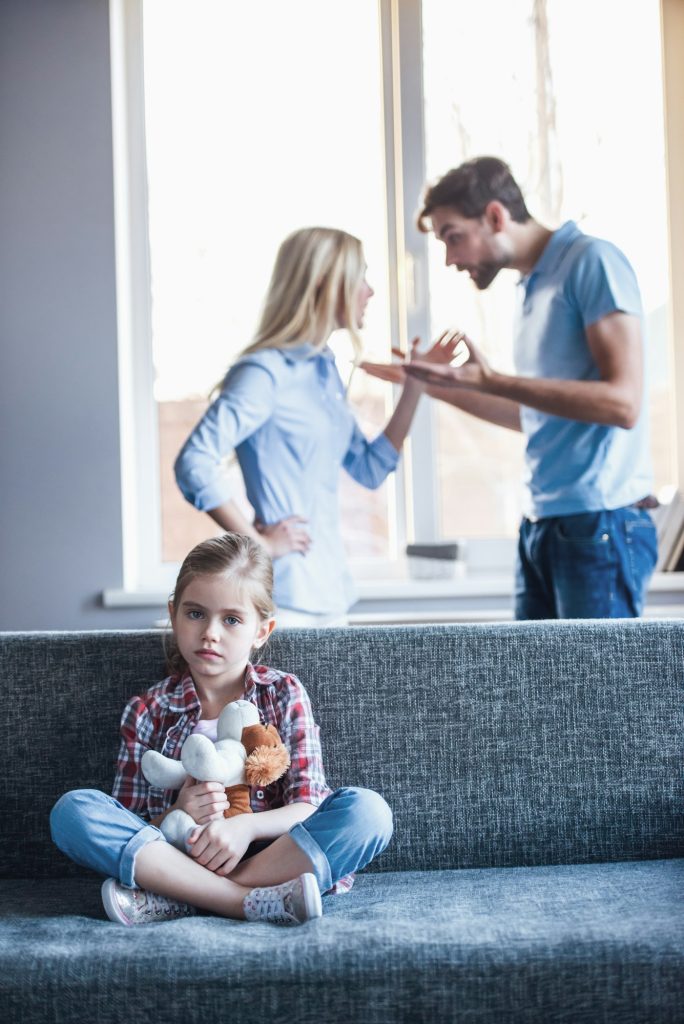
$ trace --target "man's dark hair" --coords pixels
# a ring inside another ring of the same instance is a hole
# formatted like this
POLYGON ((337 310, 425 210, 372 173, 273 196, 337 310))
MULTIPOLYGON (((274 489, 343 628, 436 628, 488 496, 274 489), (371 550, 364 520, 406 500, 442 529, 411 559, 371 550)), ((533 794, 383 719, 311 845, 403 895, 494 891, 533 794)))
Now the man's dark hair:
POLYGON ((497 200, 507 208, 513 220, 520 223, 526 222, 531 216, 526 206, 522 193, 507 164, 499 158, 487 156, 472 159, 451 170, 425 190, 420 211, 417 216, 417 227, 426 234, 431 228, 425 222, 436 207, 445 206, 454 208, 464 217, 473 219, 482 217, 488 204, 493 200, 497 200))

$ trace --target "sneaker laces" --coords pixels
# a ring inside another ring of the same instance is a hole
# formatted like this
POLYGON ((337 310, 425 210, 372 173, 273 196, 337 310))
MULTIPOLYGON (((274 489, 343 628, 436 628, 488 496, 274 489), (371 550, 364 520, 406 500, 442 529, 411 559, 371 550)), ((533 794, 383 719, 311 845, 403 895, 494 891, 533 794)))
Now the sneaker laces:
POLYGON ((152 892, 146 891, 146 897, 145 912, 150 915, 156 917, 166 917, 170 912, 183 915, 191 914, 193 909, 188 905, 152 892))
POLYGON ((275 923, 287 924, 297 919, 287 904, 291 904, 291 890, 284 888, 291 884, 286 882, 284 886, 257 888, 250 893, 249 901, 252 909, 260 918, 275 923))

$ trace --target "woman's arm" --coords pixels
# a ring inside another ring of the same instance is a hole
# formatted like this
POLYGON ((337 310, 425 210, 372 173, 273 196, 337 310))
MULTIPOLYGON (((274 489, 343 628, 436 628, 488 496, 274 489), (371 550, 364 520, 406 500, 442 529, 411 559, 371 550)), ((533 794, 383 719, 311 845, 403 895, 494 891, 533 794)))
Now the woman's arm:
POLYGON ((264 546, 273 559, 292 551, 308 552, 311 544, 311 538, 304 525, 308 520, 304 517, 295 514, 268 526, 257 526, 249 521, 234 501, 230 499, 217 507, 208 511, 208 515, 224 530, 249 536, 264 546))
MULTIPOLYGON (((368 440, 356 426, 342 466, 362 486, 372 489, 378 487, 396 467, 400 450, 409 432, 421 395, 426 389, 422 382, 415 379, 409 379, 400 365, 400 377, 385 374, 387 370, 394 371, 395 366, 363 362, 360 366, 373 376, 403 384, 402 392, 393 413, 381 434, 372 441, 368 440)), ((412 343, 409 359, 420 358, 423 365, 433 366, 448 365, 464 336, 461 332, 447 331, 442 334, 427 352, 418 355, 417 348, 420 339, 415 338, 412 343)))
POLYGON ((177 483, 185 498, 200 511, 209 512, 232 499, 232 487, 225 471, 224 461, 240 443, 252 435, 270 418, 276 398, 277 380, 263 365, 237 364, 228 375, 222 391, 206 411, 185 442, 175 462, 174 469, 177 483))
POLYGON ((409 432, 421 396, 425 391, 425 386, 420 382, 408 379, 405 383, 402 392, 392 415, 385 427, 383 433, 397 451, 400 451, 409 432), (420 385, 418 387, 412 386, 416 384, 420 385))
POLYGON ((185 498, 201 511, 206 512, 223 530, 246 534, 264 545, 273 559, 292 551, 307 551, 310 546, 310 537, 303 524, 307 521, 301 516, 291 516, 261 529, 247 518, 231 496, 231 485, 225 474, 223 460, 242 441, 251 435, 271 417, 279 382, 262 364, 245 363, 237 366, 230 372, 223 390, 188 437, 176 460, 174 468, 177 483, 185 498))
MULTIPOLYGON (((416 379, 404 376, 404 384, 401 395, 392 415, 385 428, 384 434, 396 450, 400 451, 409 432, 421 395, 426 390, 424 385, 419 389, 411 386, 421 382, 416 379)), ((423 365, 449 365, 458 347, 465 338, 464 333, 457 331, 446 331, 438 338, 427 352, 419 354, 417 348, 420 338, 413 339, 407 361, 409 363, 415 359, 420 359, 423 365)))

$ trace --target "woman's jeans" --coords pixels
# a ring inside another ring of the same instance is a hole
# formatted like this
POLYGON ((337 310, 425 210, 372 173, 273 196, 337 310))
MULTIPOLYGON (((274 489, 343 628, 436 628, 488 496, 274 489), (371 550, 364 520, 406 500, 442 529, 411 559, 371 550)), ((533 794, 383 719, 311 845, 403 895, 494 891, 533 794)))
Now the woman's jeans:
POLYGON ((624 508, 523 521, 520 530, 516 576, 515 618, 520 619, 538 619, 613 618, 636 617, 642 614, 647 587, 657 559, 656 529, 648 510, 634 506, 624 508))
MULTIPOLYGON (((347 787, 330 794, 309 818, 293 826, 288 834, 311 861, 321 892, 326 892, 342 877, 363 867, 386 848, 393 832, 392 813, 382 797, 371 790, 347 787)), ((75 862, 110 877, 114 877, 127 887, 135 886, 135 858, 140 849, 150 841, 165 840, 161 831, 125 808, 112 797, 100 791, 83 789, 69 792, 60 798, 51 812, 50 821, 52 837, 57 846, 75 862)))

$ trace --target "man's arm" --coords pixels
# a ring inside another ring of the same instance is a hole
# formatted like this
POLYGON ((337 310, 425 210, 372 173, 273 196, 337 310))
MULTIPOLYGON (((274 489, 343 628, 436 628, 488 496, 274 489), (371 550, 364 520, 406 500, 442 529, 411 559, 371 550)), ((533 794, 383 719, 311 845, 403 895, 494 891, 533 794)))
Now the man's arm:
POLYGON ((430 386, 426 392, 430 397, 450 404, 478 418, 499 426, 520 432, 521 428, 520 413, 520 403, 508 399, 478 392, 461 387, 430 386))
POLYGON ((599 372, 599 380, 590 381, 518 377, 493 371, 477 348, 469 340, 470 358, 462 367, 427 366, 419 362, 407 365, 405 369, 408 374, 417 376, 431 386, 446 387, 504 399, 557 416, 578 421, 604 424, 630 429, 636 424, 641 409, 643 378, 643 364, 640 321, 636 316, 615 311, 586 328, 587 342, 599 372))
MULTIPOLYGON (((451 386, 434 386, 426 389, 426 393, 432 398, 443 401, 488 422, 517 431, 521 430, 519 404, 510 400, 451 386)), ((426 360, 416 353, 416 343, 419 339, 413 339, 412 358, 420 361, 423 365, 448 364, 466 337, 462 332, 452 330, 444 332, 430 350, 430 359, 426 360)), ((406 384, 405 355, 400 349, 392 348, 393 355, 400 357, 403 362, 389 364, 364 361, 360 365, 370 376, 398 385, 406 384)), ((385 433, 398 451, 406 432, 402 434, 401 441, 393 436, 391 429, 394 425, 394 416, 385 429, 385 433)), ((399 413, 404 394, 395 411, 395 416, 399 413)))

